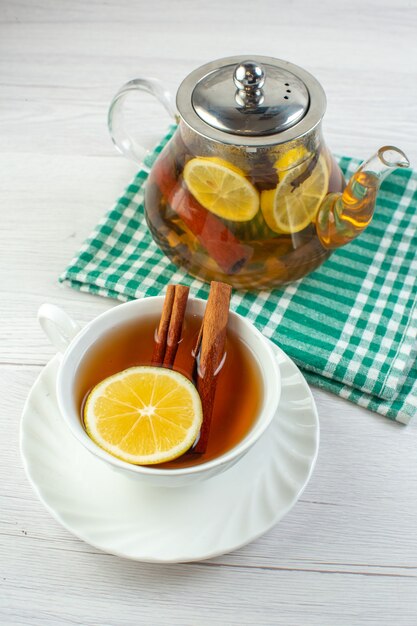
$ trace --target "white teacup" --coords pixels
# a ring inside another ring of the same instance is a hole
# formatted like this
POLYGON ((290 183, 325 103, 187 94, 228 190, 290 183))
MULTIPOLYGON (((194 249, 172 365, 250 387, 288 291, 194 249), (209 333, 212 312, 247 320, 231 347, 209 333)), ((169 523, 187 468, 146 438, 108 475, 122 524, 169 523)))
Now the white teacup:
MULTIPOLYGON (((57 399, 62 416, 73 434, 87 450, 116 469, 151 483, 163 486, 181 486, 219 474, 241 459, 263 434, 270 424, 277 410, 281 391, 281 380, 279 368, 272 349, 267 339, 248 321, 237 313, 230 312, 229 325, 248 346, 258 363, 263 385, 263 400, 257 417, 252 428, 243 440, 221 456, 202 464, 184 468, 172 469, 133 465, 118 459, 99 447, 88 435, 83 426, 75 391, 75 382, 77 369, 86 351, 112 328, 120 327, 134 320, 140 325, 140 318, 161 314, 164 297, 158 296, 131 301, 112 308, 94 319, 82 329, 62 310, 53 305, 45 304, 40 307, 38 314, 39 321, 44 331, 52 343, 62 355, 57 378, 57 399)), ((186 309, 192 314, 203 315, 206 304, 204 300, 190 297, 186 309)))

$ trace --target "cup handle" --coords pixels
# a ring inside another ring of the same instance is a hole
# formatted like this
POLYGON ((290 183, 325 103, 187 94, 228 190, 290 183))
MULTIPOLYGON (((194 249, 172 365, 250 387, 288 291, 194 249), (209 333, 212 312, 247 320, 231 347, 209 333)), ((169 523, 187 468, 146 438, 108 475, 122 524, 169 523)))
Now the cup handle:
POLYGON ((162 82, 156 79, 151 79, 137 78, 126 83, 116 94, 111 103, 108 113, 108 127, 112 140, 116 147, 123 155, 137 163, 142 163, 149 150, 137 142, 127 130, 123 107, 129 95, 135 91, 144 91, 151 94, 160 102, 171 117, 178 122, 178 116, 169 91, 164 86, 162 82))
POLYGON ((74 337, 80 330, 80 326, 62 309, 54 305, 45 303, 38 309, 38 320, 42 329, 52 344, 59 352, 63 353, 66 349, 74 337))

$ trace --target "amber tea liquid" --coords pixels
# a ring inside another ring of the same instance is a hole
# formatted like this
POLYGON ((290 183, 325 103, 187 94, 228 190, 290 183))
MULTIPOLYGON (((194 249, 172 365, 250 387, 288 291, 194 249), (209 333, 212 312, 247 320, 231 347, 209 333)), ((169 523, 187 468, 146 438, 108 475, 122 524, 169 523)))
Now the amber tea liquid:
MULTIPOLYGON (((208 445, 206 452, 202 455, 194 454, 190 451, 174 461, 153 466, 157 468, 181 468, 203 463, 220 456, 232 448, 244 438, 254 424, 261 408, 263 392, 259 366, 253 354, 243 341, 239 339, 235 333, 228 330, 225 364, 219 374, 208 445)), ((159 314, 128 323, 107 333, 88 349, 79 366, 75 383, 77 401, 81 416, 85 399, 94 386, 106 378, 127 368, 140 365, 150 365, 154 346, 155 331, 159 322, 159 314)), ((185 319, 182 338, 175 361, 174 369, 186 375, 192 371, 193 363, 192 351, 201 325, 201 317, 188 314, 185 319)))
MULTIPOLYGON (((226 282, 234 287, 249 289, 271 288, 297 280, 317 268, 331 254, 322 244, 316 232, 315 217, 300 230, 285 234, 272 231, 268 226, 260 209, 251 220, 239 222, 225 219, 208 212, 189 195, 183 176, 185 164, 195 157, 213 156, 211 152, 206 153, 198 141, 185 146, 178 131, 166 147, 151 171, 145 190, 145 215, 152 235, 159 246, 175 265, 185 267, 189 273, 208 281, 214 280, 226 282), (176 197, 181 199, 174 210, 172 204, 176 202, 176 197), (229 259, 231 254, 236 263, 229 259)), ((254 155, 254 168, 249 153, 244 156, 229 149, 223 157, 230 165, 240 168, 248 175, 262 197, 263 191, 274 189, 279 180, 271 181, 271 172, 278 176, 272 164, 276 157, 272 154, 260 163, 254 155)), ((340 169, 323 143, 321 153, 325 159, 328 175, 327 185, 324 190, 327 195, 344 190, 345 183, 340 169)), ((319 147, 310 148, 318 156, 319 147)), ((307 172, 307 180, 313 174, 307 172)))

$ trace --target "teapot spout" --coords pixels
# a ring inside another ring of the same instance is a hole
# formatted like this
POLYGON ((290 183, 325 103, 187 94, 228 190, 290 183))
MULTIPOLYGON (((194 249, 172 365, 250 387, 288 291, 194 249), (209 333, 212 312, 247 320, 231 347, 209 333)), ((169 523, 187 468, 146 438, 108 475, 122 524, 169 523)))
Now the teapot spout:
POLYGON ((342 193, 331 193, 324 200, 319 210, 316 223, 317 234, 323 246, 327 249, 332 250, 347 244, 359 235, 371 222, 375 209, 377 193, 382 182, 392 170, 399 168, 406 168, 410 166, 409 161, 403 151, 393 146, 382 146, 373 156, 363 163, 353 175, 342 193))

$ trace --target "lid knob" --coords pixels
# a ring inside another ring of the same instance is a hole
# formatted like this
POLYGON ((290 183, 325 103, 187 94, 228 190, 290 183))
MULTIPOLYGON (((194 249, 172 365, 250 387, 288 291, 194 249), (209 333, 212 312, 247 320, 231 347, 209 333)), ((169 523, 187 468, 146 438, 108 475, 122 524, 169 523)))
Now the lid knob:
POLYGON ((234 83, 238 89, 235 96, 236 102, 241 106, 253 108, 262 103, 264 98, 262 90, 265 80, 265 72, 261 65, 251 60, 246 60, 236 66, 233 77, 234 83))

